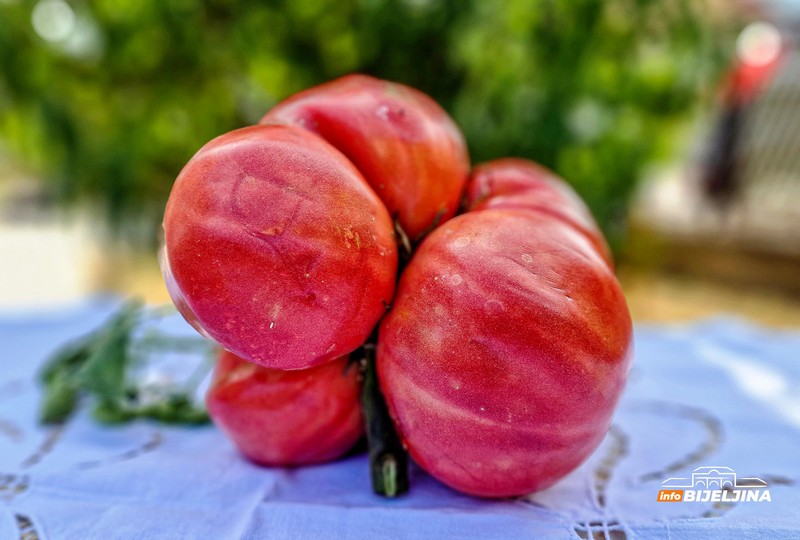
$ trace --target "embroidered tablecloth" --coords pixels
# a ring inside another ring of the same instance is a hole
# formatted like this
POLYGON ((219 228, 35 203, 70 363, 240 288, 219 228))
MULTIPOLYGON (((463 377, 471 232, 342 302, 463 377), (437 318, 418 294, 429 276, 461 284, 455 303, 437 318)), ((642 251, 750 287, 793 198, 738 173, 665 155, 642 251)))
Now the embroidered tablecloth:
MULTIPOLYGON (((42 313, 0 313, 0 539, 244 539, 519 538, 800 538, 800 333, 768 331, 734 319, 716 319, 684 326, 635 326, 635 364, 612 427, 602 445, 584 465, 548 491, 512 500, 483 500, 455 493, 414 467, 411 493, 397 500, 385 500, 371 494, 365 455, 354 455, 327 465, 290 470, 260 468, 247 463, 213 425, 198 428, 168 427, 142 421, 119 427, 104 427, 93 422, 85 407, 63 427, 41 427, 35 423, 40 392, 34 377, 39 366, 58 345, 101 324, 119 302, 109 299, 95 299, 76 306, 42 313)), ((160 323, 175 333, 193 333, 177 315, 160 323)))

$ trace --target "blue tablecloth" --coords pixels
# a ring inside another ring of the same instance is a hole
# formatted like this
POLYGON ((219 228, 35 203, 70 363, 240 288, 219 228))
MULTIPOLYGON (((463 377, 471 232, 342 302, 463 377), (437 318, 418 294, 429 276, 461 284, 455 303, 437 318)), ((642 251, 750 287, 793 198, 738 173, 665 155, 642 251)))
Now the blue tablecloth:
MULTIPOLYGON (((412 470, 412 491, 402 499, 386 501, 371 494, 365 456, 358 455, 327 465, 291 470, 257 468, 245 461, 215 427, 171 428, 142 421, 116 428, 100 427, 83 411, 62 428, 46 428, 36 425, 39 390, 33 377, 38 366, 59 344, 100 324, 115 306, 114 300, 94 300, 69 309, 37 314, 0 314, 0 539, 94 539, 385 538, 684 538, 800 538, 800 333, 767 331, 736 320, 721 319, 683 326, 636 326, 635 361, 627 389, 605 442, 584 465, 548 491, 520 499, 494 501, 477 499, 453 492, 417 469, 412 470), (657 502, 658 492, 708 471, 761 479, 759 491, 769 491, 770 501, 657 502)), ((164 322, 173 332, 192 332, 176 317, 164 322)))

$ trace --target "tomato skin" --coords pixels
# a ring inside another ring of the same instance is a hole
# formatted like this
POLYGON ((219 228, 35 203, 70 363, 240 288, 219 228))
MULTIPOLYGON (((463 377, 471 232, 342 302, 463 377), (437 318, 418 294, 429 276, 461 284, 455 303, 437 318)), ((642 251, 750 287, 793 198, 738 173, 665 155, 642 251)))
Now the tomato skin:
POLYGON ((613 257, 604 237, 586 205, 577 193, 562 179, 545 167, 528 160, 517 158, 502 158, 477 165, 471 172, 466 195, 467 210, 480 210, 490 208, 516 208, 546 213, 568 224, 587 237, 594 245, 598 252, 609 264, 613 269, 613 257))
POLYGON ((349 450, 361 437, 364 429, 359 400, 359 384, 356 366, 348 365, 347 356, 310 369, 289 371, 269 369, 248 362, 227 351, 223 351, 215 369, 213 381, 206 398, 207 405, 212 419, 229 437, 246 457, 256 463, 268 466, 292 466, 330 461, 339 457, 349 450))
POLYGON ((349 75, 296 94, 273 108, 261 120, 261 124, 294 124, 317 133, 347 156, 362 173, 384 203, 392 216, 396 216, 404 230, 413 241, 432 227, 452 217, 458 208, 469 170, 469 158, 465 142, 460 130, 443 109, 427 95, 407 86, 362 75, 349 75))
POLYGON ((379 380, 395 424, 412 457, 430 474, 457 490, 478 496, 497 497, 520 495, 547 488, 582 463, 601 442, 625 382, 631 359, 631 321, 622 292, 610 268, 586 236, 550 214, 522 208, 487 208, 455 217, 425 238, 402 275, 392 308, 380 326, 377 360, 379 380))
POLYGON ((305 369, 351 353, 367 339, 393 296, 397 269, 397 252, 390 215, 355 167, 340 152, 309 131, 289 126, 252 126, 221 135, 202 148, 183 169, 173 187, 164 217, 165 240, 161 263, 168 289, 185 318, 205 335, 246 360, 277 369, 305 369))

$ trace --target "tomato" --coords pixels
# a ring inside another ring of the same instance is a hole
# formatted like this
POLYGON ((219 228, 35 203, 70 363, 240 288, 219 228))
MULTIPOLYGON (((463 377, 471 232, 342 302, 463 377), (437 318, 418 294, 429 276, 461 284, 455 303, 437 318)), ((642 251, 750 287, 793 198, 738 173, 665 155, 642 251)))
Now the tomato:
MULTIPOLYGON (((546 488, 577 467, 597 447, 607 431, 614 408, 624 386, 631 359, 631 320, 619 284, 590 234, 554 213, 523 204, 493 204, 490 194, 476 209, 446 222, 423 241, 401 277, 393 307, 380 326, 377 359, 379 381, 395 424, 412 457, 430 474, 461 492, 490 497, 519 495, 546 488)), ((485 173, 479 170, 472 181, 483 182, 485 173)), ((473 184, 467 189, 471 194, 480 189, 473 184)))
POLYGON ((548 169, 531 161, 517 158, 503 158, 476 166, 471 173, 467 195, 467 209, 476 210, 491 208, 510 208, 527 209, 547 214, 566 223, 587 237, 607 262, 613 267, 612 255, 603 235, 587 207, 578 194, 564 181, 548 169))
POLYGON ((309 131, 289 126, 254 126, 224 134, 204 146, 182 170, 172 189, 164 219, 165 237, 162 266, 170 293, 181 312, 198 330, 246 360, 271 368, 300 369, 318 365, 352 352, 367 339, 392 298, 396 280, 397 258, 392 219, 358 170, 337 150, 309 131))
POLYGON ((351 448, 363 434, 363 423, 359 403, 359 384, 356 366, 348 366, 348 359, 343 357, 311 369, 288 371, 265 368, 248 362, 225 350, 221 355, 206 399, 211 418, 233 441, 242 453, 251 460, 262 465, 279 466, 298 465, 328 461, 339 457, 351 448))
POLYGON ((453 216, 457 210, 469 170, 469 159, 463 136, 453 121, 441 107, 428 96, 410 87, 361 75, 350 75, 296 94, 273 108, 262 118, 262 123, 299 125, 318 134, 345 154, 363 174, 372 187, 412 240, 453 216))

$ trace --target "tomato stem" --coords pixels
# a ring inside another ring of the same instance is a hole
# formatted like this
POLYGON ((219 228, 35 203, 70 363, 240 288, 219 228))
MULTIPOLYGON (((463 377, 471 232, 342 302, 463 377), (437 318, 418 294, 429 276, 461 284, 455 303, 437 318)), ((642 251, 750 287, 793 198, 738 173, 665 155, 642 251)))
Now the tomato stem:
POLYGON ((363 377, 361 398, 366 427, 373 490, 376 494, 389 498, 401 495, 408 491, 409 486, 408 471, 408 456, 391 421, 385 399, 380 390, 375 364, 375 340, 372 339, 362 347, 363 355, 361 367, 363 377))

